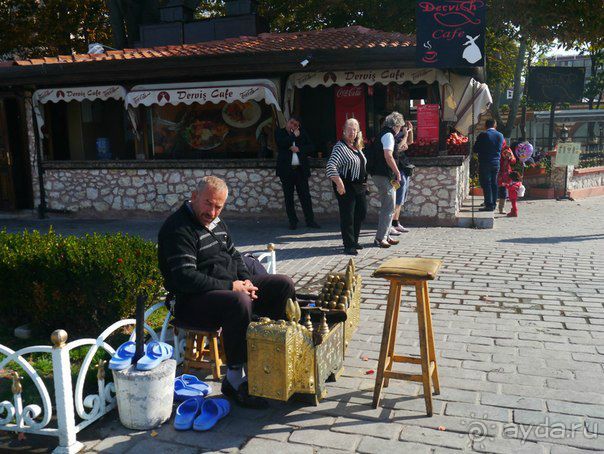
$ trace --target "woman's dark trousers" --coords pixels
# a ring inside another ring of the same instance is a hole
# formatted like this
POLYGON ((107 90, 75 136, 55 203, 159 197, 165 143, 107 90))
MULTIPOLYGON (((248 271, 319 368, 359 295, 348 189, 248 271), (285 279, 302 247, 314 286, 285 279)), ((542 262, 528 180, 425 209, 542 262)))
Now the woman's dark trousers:
POLYGON ((346 193, 343 195, 336 193, 339 209, 341 232, 344 248, 353 248, 357 245, 362 223, 366 216, 367 208, 366 195, 364 189, 359 193, 355 192, 354 188, 349 185, 345 185, 346 193))

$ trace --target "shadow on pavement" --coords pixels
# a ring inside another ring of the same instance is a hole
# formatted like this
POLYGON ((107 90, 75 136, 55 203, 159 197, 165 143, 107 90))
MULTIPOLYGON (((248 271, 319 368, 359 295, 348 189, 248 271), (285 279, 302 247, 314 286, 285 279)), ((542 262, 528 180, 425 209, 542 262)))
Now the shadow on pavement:
POLYGON ((503 239, 497 241, 503 243, 512 243, 535 244, 552 244, 570 242, 581 242, 602 239, 604 239, 604 234, 596 234, 592 235, 586 235, 564 236, 540 237, 527 237, 503 239))

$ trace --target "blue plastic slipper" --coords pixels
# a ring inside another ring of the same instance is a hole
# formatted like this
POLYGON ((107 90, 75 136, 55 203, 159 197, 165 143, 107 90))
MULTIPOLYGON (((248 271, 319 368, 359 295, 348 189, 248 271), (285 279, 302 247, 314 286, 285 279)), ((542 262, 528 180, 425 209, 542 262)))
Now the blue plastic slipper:
POLYGON ((212 387, 208 384, 198 379, 196 376, 188 374, 184 374, 176 378, 179 379, 187 386, 198 390, 203 393, 204 397, 212 393, 212 387))
POLYGON ((138 360, 136 367, 139 370, 150 370, 158 366, 163 361, 172 357, 173 353, 173 347, 166 343, 154 341, 148 344, 145 355, 138 360))
POLYGON ((177 430, 188 430, 192 428, 194 421, 201 409, 203 402, 203 398, 195 397, 186 400, 178 406, 176 412, 174 420, 174 428, 177 430))
POLYGON ((191 398, 198 397, 204 397, 205 395, 203 391, 199 389, 187 386, 179 377, 174 380, 174 399, 178 401, 183 401, 191 398))
POLYGON ((200 415, 193 421, 193 430, 198 431, 206 431, 210 429, 222 418, 230 412, 230 403, 225 399, 220 399, 207 399, 203 401, 200 415))
POLYGON ((121 370, 125 369, 131 365, 133 356, 134 358, 136 347, 135 342, 129 341, 120 345, 112 357, 109 362, 109 369, 114 370, 121 370))

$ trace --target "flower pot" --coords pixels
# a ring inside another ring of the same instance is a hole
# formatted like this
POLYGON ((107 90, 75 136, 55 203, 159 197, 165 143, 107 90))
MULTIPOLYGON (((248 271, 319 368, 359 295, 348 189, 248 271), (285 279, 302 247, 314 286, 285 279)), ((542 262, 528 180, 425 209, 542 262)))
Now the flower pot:
POLYGON ((538 176, 545 175, 546 173, 546 169, 541 167, 531 167, 524 169, 524 176, 538 176))
POLYGON ((483 189, 479 187, 472 187, 474 188, 470 188, 470 190, 469 194, 475 196, 484 196, 483 189))
POLYGON ((541 188, 532 187, 528 188, 528 194, 531 198, 542 199, 551 199, 555 198, 555 192, 554 188, 541 188))
POLYGON ((168 420, 172 412, 174 389, 174 381, 176 370, 176 360, 170 359, 164 361, 154 369, 147 371, 139 371, 133 365, 121 371, 114 370, 113 373, 119 417, 122 424, 129 429, 146 430, 156 427, 168 420))

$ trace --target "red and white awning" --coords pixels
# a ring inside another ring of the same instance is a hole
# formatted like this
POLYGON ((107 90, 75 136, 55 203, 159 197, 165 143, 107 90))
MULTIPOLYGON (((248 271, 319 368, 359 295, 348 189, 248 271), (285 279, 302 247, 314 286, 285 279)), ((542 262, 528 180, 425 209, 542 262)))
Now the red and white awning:
POLYGON ((132 107, 157 105, 162 106, 169 104, 173 105, 184 104, 189 105, 195 103, 201 104, 210 103, 218 104, 223 101, 229 103, 236 101, 244 102, 252 100, 257 101, 263 101, 267 104, 274 106, 277 111, 281 111, 278 101, 278 92, 272 81, 264 79, 242 80, 205 82, 181 84, 140 85, 133 87, 126 97, 126 107, 132 107))
POLYGON ((422 69, 386 69, 364 70, 352 70, 317 72, 296 73, 288 77, 285 90, 284 110, 288 115, 292 113, 294 96, 294 88, 325 86, 328 87, 333 85, 342 86, 350 84, 356 86, 363 84, 374 85, 379 83, 385 85, 391 83, 403 84, 409 82, 416 84, 421 82, 432 83, 436 81, 441 85, 445 85, 449 82, 448 78, 442 70, 430 68, 422 69))

